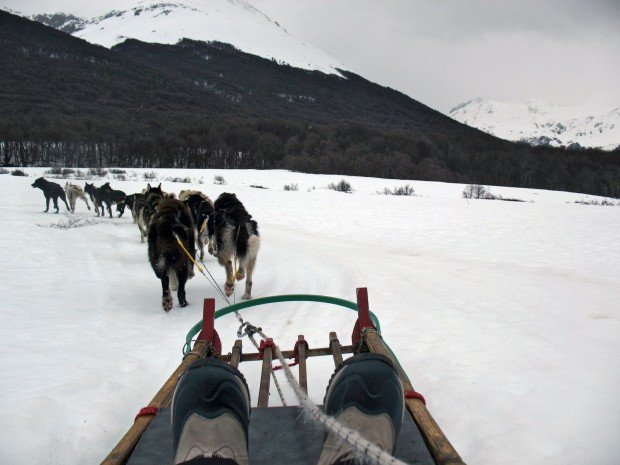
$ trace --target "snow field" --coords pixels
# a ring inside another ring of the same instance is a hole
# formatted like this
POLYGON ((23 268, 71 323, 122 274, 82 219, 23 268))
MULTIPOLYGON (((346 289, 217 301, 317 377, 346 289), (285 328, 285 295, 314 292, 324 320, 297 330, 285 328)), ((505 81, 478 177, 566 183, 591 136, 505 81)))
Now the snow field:
MULTIPOLYGON (((162 182, 166 192, 196 187, 215 199, 222 191, 235 192, 259 224, 262 242, 254 278, 253 297, 292 293, 315 293, 355 300, 355 287, 368 286, 371 308, 379 317, 384 335, 440 426, 468 464, 615 464, 620 462, 619 352, 620 348, 620 247, 616 236, 620 226, 620 208, 578 205, 572 202, 591 197, 572 193, 491 187, 493 194, 529 201, 525 203, 461 199, 462 185, 348 177, 356 192, 347 195, 323 188, 341 177, 273 171, 235 170, 155 170, 159 179, 190 176, 194 184, 162 182), (382 196, 375 192, 411 183, 419 197, 382 196), (215 174, 224 176, 228 185, 212 185, 215 174), (300 191, 284 192, 283 185, 297 182, 300 191)), ((148 402, 178 364, 186 332, 201 318, 202 298, 216 296, 218 309, 225 305, 199 273, 187 284, 189 308, 174 307, 167 315, 160 307, 160 284, 153 274, 129 211, 121 219, 97 218, 79 201, 76 214, 98 223, 74 229, 44 227, 62 220, 63 214, 41 213, 45 204, 42 192, 29 186, 45 170, 30 168, 28 178, 0 175, 1 260, 0 281, 4 303, 0 316, 0 398, 0 463, 82 464, 100 462, 131 424, 135 413, 148 402)), ((302 332, 312 347, 327 346, 328 332, 336 330, 343 344, 348 343, 354 319, 353 311, 312 304, 279 304, 243 314, 288 349, 302 332)), ((310 397, 319 404, 334 366, 330 358, 309 359, 310 397)), ((229 314, 215 323, 226 351, 236 338, 237 320, 229 314)), ((110 180, 113 187, 133 194, 146 186, 139 169, 135 181, 110 180)), ((260 363, 242 365, 256 402, 260 363)), ((204 261, 222 285, 226 273, 209 255, 204 261)), ((288 402, 294 403, 294 396, 278 372, 288 402)), ((273 389, 270 404, 281 403, 273 389)), ((237 286, 237 300, 242 293, 243 281, 237 286)))

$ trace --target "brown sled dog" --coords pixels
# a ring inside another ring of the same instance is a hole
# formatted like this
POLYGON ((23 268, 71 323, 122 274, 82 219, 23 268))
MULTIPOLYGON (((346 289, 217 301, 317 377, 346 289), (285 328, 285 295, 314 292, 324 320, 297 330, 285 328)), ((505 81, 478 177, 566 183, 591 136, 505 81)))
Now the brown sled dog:
POLYGON ((195 255, 195 227, 190 210, 184 203, 174 199, 164 199, 159 204, 150 222, 148 233, 148 254, 151 265, 157 277, 162 281, 162 306, 165 311, 169 311, 173 305, 171 291, 177 290, 179 304, 182 308, 188 305, 186 298, 185 287, 188 278, 193 277, 193 263, 177 242, 175 235, 180 239, 193 259, 195 255))

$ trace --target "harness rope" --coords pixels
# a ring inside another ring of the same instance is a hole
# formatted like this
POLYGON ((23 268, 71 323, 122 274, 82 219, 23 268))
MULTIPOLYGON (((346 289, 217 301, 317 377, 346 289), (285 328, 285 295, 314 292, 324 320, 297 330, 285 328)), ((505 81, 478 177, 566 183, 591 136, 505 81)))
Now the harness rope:
MULTIPOLYGON (((200 260, 202 267, 198 263, 191 255, 177 234, 173 232, 174 237, 181 248, 192 262, 196 266, 200 272, 219 293, 230 307, 231 304, 228 298, 217 283, 217 282, 202 260, 200 260), (204 271, 206 271, 209 275, 208 277, 204 271)), ((252 332, 251 328, 256 329, 256 327, 247 322, 244 321, 239 312, 235 310, 234 313, 241 325, 237 333, 238 337, 242 337, 243 335, 247 335, 257 349, 259 347, 254 338, 253 335, 256 331, 252 332), (241 331, 244 327, 246 328, 244 332, 241 331)), ((283 406, 287 405, 273 368, 271 369, 271 375, 283 406)), ((234 277, 236 279, 236 271, 234 277)))

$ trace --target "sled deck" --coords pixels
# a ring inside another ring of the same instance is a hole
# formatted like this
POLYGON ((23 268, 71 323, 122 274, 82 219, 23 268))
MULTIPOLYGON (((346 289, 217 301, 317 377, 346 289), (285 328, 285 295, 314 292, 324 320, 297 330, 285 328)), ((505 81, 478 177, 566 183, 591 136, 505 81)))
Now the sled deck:
POLYGON ((358 314, 353 331, 351 345, 342 345, 336 333, 332 331, 326 339, 326 347, 310 349, 303 335, 299 335, 294 349, 281 351, 285 358, 294 359, 300 386, 307 393, 308 388, 307 357, 330 356, 336 367, 343 363, 343 355, 361 352, 375 352, 387 356, 392 360, 404 387, 406 411, 394 456, 407 463, 419 465, 465 465, 427 409, 424 398, 416 392, 393 352, 382 338, 378 319, 369 309, 366 288, 358 288, 357 303, 335 298, 315 295, 285 295, 252 300, 232 305, 215 313, 215 299, 204 299, 203 319, 188 333, 184 359, 148 405, 139 412, 133 425, 105 459, 101 465, 171 465, 173 461, 172 430, 170 411, 170 404, 177 382, 189 365, 202 357, 215 357, 243 370, 239 365, 243 362, 260 362, 262 366, 258 399, 251 413, 249 428, 249 455, 251 464, 278 465, 315 465, 322 449, 324 434, 321 428, 302 418, 299 406, 269 407, 269 397, 272 386, 271 379, 275 355, 270 344, 261 345, 260 350, 244 354, 242 339, 237 339, 229 353, 224 356, 214 322, 218 317, 247 308, 279 302, 312 301, 332 304, 356 310, 358 314))

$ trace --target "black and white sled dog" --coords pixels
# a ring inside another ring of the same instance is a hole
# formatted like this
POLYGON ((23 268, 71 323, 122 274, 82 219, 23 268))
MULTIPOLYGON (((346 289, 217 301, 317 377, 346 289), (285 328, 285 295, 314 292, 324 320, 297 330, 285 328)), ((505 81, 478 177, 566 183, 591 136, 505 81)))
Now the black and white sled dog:
POLYGON ((195 227, 189 208, 182 202, 176 199, 169 198, 161 200, 156 210, 151 219, 148 232, 148 254, 150 263, 157 277, 161 280, 162 288, 162 306, 165 311, 169 311, 173 305, 171 291, 177 291, 178 300, 181 307, 189 305, 186 299, 185 286, 187 279, 193 276, 193 260, 195 256, 195 227), (175 233, 193 259, 192 261, 178 244, 175 233))
POLYGON ((251 299, 252 278, 257 256, 260 246, 260 240, 257 223, 233 193, 222 193, 214 203, 214 213, 209 216, 208 223, 209 243, 208 250, 226 270, 226 276, 225 292, 228 297, 233 293, 235 280, 242 280, 246 276, 245 291, 241 299, 251 299), (235 273, 233 269, 233 261, 236 257, 238 261, 238 268, 235 273))
POLYGON ((43 191, 46 201, 46 210, 43 211, 48 213, 50 199, 52 199, 54 207, 57 214, 59 210, 58 203, 58 198, 61 198, 69 211, 71 210, 67 202, 65 192, 59 184, 45 180, 43 177, 39 177, 30 185, 34 188, 39 188, 43 191))
MULTIPOLYGON (((85 183, 84 191, 89 195, 94 206, 97 216, 100 216, 99 209, 101 209, 101 216, 105 216, 104 204, 107 209, 111 219, 112 217, 111 205, 124 201, 126 195, 123 191, 113 190, 108 182, 99 187, 95 187, 94 184, 85 183)), ((118 216, 122 216, 122 211, 118 216)))
POLYGON ((144 199, 144 194, 140 193, 131 194, 126 196, 124 202, 117 204, 117 211, 120 211, 121 205, 123 205, 123 210, 126 206, 130 210, 132 217, 134 223, 137 223, 137 216, 138 212, 135 207, 136 207, 136 202, 140 203, 138 200, 139 198, 144 199))
POLYGON ((88 202, 88 199, 82 187, 71 183, 67 181, 64 188, 70 207, 70 211, 74 214, 77 198, 82 199, 86 204, 88 210, 92 210, 88 202))
POLYGON ((156 187, 152 187, 149 183, 140 196, 134 199, 134 209, 136 212, 136 218, 141 237, 142 244, 148 235, 149 227, 152 218, 157 210, 158 205, 163 201, 166 195, 161 188, 161 183, 156 187))
POLYGON ((208 234, 207 225, 209 217, 213 214, 214 209, 214 205, 210 198, 205 194, 196 190, 182 190, 179 194, 178 198, 188 206, 192 214, 196 229, 195 233, 197 241, 197 244, 200 250, 200 260, 204 259, 204 247, 208 241, 208 234))

